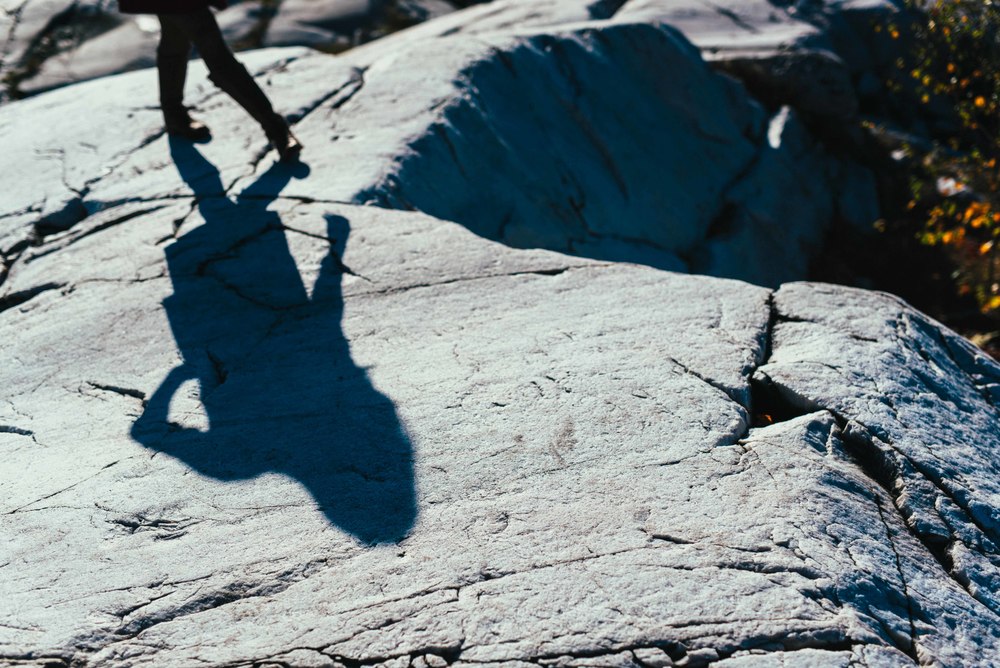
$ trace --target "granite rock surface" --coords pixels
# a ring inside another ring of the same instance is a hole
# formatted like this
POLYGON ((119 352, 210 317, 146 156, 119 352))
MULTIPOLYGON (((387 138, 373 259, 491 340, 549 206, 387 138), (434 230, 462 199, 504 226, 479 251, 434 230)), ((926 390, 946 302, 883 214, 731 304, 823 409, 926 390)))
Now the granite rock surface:
POLYGON ((789 264, 822 238, 826 211, 864 211, 842 186, 865 179, 810 134, 792 105, 773 111, 701 60, 700 51, 670 26, 587 14, 566 24, 405 41, 405 33, 338 58, 290 48, 254 52, 246 60, 306 145, 303 165, 277 164, 241 111, 192 71, 191 99, 216 136, 203 146, 163 137, 155 104, 155 73, 143 71, 74 86, 0 107, 0 166, 10 186, 0 193, 0 451, 0 664, 41 666, 622 666, 962 666, 1000 662, 1000 453, 1000 366, 958 336, 889 295, 785 280, 789 264), (610 86, 631 115, 605 102, 610 86), (680 189, 685 167, 700 176, 680 189))
MULTIPOLYGON (((520 247, 539 247, 605 260, 638 262, 661 268, 714 274, 771 286, 801 278, 826 237, 840 225, 869 226, 879 213, 873 174, 848 156, 838 155, 814 136, 792 106, 770 111, 732 79, 713 70, 681 33, 667 25, 606 19, 546 28, 416 39, 401 33, 338 58, 303 51, 261 52, 249 58, 305 141, 321 146, 309 160, 315 173, 310 180, 290 183, 285 195, 419 211, 460 223, 480 235, 520 247)), ((145 138, 137 151, 114 116, 103 117, 85 152, 66 152, 81 128, 65 118, 68 107, 108 85, 84 84, 12 110, 54 129, 42 136, 18 132, 16 123, 6 123, 0 134, 23 160, 1 202, 13 220, 0 234, 14 247, 40 230, 61 229, 91 211, 130 199, 135 191, 166 198, 184 190, 180 179, 162 176, 163 148, 156 143, 160 127, 149 73, 122 77, 110 92, 126 103, 145 138), (36 179, 39 171, 59 178, 36 179)), ((246 117, 219 93, 198 83, 189 99, 199 108, 224 111, 219 140, 205 150, 224 175, 243 166, 232 147, 252 136, 225 132, 246 117)), ((122 104, 97 106, 94 114, 121 114, 122 104)))

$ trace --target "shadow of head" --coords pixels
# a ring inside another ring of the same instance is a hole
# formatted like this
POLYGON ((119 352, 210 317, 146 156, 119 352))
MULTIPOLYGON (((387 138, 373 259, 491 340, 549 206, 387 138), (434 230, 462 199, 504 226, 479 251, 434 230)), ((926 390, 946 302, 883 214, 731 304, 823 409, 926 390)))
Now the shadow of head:
MULTIPOLYGON (((174 292, 163 303, 182 362, 169 372, 132 427, 132 436, 146 447, 169 454, 205 476, 225 481, 247 480, 272 471, 294 479, 307 489, 330 522, 367 544, 393 542, 405 537, 417 519, 411 445, 391 400, 374 387, 366 370, 356 365, 341 326, 344 308, 341 286, 343 264, 339 259, 351 228, 347 217, 325 214, 326 238, 308 237, 310 243, 325 244, 325 255, 310 299, 291 252, 279 214, 266 210, 295 169, 277 162, 233 201, 223 196, 218 172, 189 144, 179 147, 170 146, 182 176, 199 195, 199 210, 205 222, 187 232, 165 250, 174 292)), ((295 494, 289 487, 271 480, 264 483, 278 495, 295 494)))

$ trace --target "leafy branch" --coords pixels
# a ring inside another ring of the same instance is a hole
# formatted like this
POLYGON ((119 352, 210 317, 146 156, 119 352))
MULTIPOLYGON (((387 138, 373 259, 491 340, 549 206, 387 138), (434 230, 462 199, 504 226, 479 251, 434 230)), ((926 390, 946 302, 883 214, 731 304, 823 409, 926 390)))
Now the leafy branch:
POLYGON ((960 292, 974 295, 983 313, 1000 312, 1000 115, 1000 0, 904 0, 908 16, 916 18, 909 25, 890 24, 886 28, 891 39, 898 40, 905 29, 910 36, 908 53, 896 61, 902 80, 889 84, 896 90, 913 92, 920 104, 929 109, 946 109, 953 117, 953 130, 934 138, 931 148, 919 150, 907 144, 902 151, 918 165, 911 178, 911 198, 906 207, 914 218, 923 222, 917 236, 924 244, 946 246, 959 265, 956 277, 960 292))

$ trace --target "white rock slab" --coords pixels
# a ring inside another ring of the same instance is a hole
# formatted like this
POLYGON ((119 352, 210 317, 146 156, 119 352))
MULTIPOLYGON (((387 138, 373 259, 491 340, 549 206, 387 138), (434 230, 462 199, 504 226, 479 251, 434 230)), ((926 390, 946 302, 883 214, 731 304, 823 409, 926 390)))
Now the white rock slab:
POLYGON ((494 0, 487 3, 477 4, 454 13, 385 37, 377 42, 361 46, 352 51, 351 58, 362 65, 369 65, 387 51, 405 51, 424 40, 495 33, 506 33, 611 18, 622 3, 618 0, 494 0))
POLYGON ((316 2, 312 0, 285 0, 278 6, 276 16, 270 21, 264 39, 266 46, 282 46, 295 44, 324 45, 335 43, 337 34, 349 38, 357 31, 371 30, 382 13, 384 2, 373 0, 345 0, 341 2, 316 2))
POLYGON ((156 48, 159 41, 158 23, 154 17, 144 17, 141 21, 128 20, 99 36, 83 41, 73 48, 54 55, 43 62, 35 75, 25 79, 19 83, 19 91, 26 95, 32 95, 66 85, 106 76, 156 66, 156 48))
MULTIPOLYGON (((339 152, 320 157, 316 167, 334 176, 326 190, 338 199, 420 210, 463 223, 480 234, 518 245, 570 250, 594 237, 645 241, 663 251, 684 255, 697 245, 717 211, 723 191, 753 159, 763 120, 759 109, 730 81, 714 74, 685 40, 673 31, 649 25, 596 25, 514 37, 484 35, 475 40, 430 40, 394 57, 380 60, 365 71, 365 87, 331 118, 339 152), (458 77, 433 76, 426 68, 418 78, 400 64, 403 58, 442 63, 458 77), (423 98, 414 109, 395 102, 408 89, 407 104, 423 98), (333 162, 345 161, 355 169, 336 172, 333 162), (388 152, 372 153, 373 142, 388 152)), ((331 121, 317 113, 301 125, 307 136, 331 121)), ((292 193, 314 196, 297 187, 292 193)))
MULTIPOLYGON (((8 277, 8 289, 27 294, 45 280, 59 284, 3 311, 4 458, 2 530, 6 538, 0 560, 16 577, 3 579, 0 656, 105 665, 390 665, 390 660, 415 665, 658 665, 781 660, 786 665, 911 665, 912 659, 952 666, 998 654, 997 616, 948 576, 899 514, 892 498, 853 458, 854 404, 751 430, 748 379, 765 355, 771 316, 768 290, 734 282, 505 248, 426 215, 285 199, 259 200, 253 186, 236 199, 205 195, 175 238, 174 221, 189 205, 183 201, 127 218, 149 203, 131 203, 95 214, 89 234, 72 230, 26 252, 8 277)), ((844 321, 821 327, 823 336, 848 338, 884 307, 844 288, 808 288, 840 303, 844 321)), ((779 291, 772 357, 759 373, 774 379, 787 360, 783 319, 800 287, 779 291)), ((997 365, 981 358, 955 370, 956 387, 1000 376, 997 365)), ((277 164, 258 179, 271 190, 292 181, 295 171, 277 164)), ((196 148, 174 155, 186 171, 205 173, 196 148)), ((865 368, 871 357, 837 357, 845 368, 865 368)), ((969 497, 988 504, 988 482, 968 489, 969 497)), ((993 450, 976 453, 985 476, 993 450)), ((973 441, 955 451, 964 460, 973 441)))
POLYGON ((746 283, 500 245, 469 230, 493 213, 491 172, 525 191, 520 234, 553 235, 536 203, 587 193, 611 225, 656 233, 621 196, 614 174, 579 189, 546 175, 605 168, 580 117, 616 141, 606 143, 631 192, 667 186, 641 170, 672 164, 665 138, 677 123, 699 137, 687 157, 716 143, 744 153, 722 191, 785 224, 761 175, 792 173, 787 156, 825 164, 788 113, 780 123, 709 71, 695 50, 669 28, 593 21, 548 31, 447 37, 354 60, 275 50, 251 56, 251 66, 306 142, 306 166, 273 164, 256 129, 195 72, 192 92, 217 138, 202 147, 159 138, 150 72, 62 90, 0 109, 0 138, 18 150, 0 157, 15 187, 2 193, 5 279, 0 289, 0 499, 0 662, 73 666, 507 666, 988 665, 1000 658, 1000 624, 996 608, 999 367, 957 337, 893 299, 837 287, 794 284, 775 292, 746 283), (643 78, 644 56, 677 69, 636 130, 599 94, 640 101, 666 79, 643 78), (495 163, 505 140, 547 166, 495 163), (84 114, 68 113, 81 90, 100 102, 84 114), (427 211, 387 210, 401 191, 427 211), (518 109, 508 62, 522 77, 526 103, 518 109), (468 141, 453 155, 438 127, 468 141), (50 138, 18 129, 51 124, 50 138), (525 138, 556 138, 541 151, 525 138))
MULTIPOLYGON (((45 50, 52 49, 58 54, 78 47, 81 40, 114 28, 122 19, 113 13, 105 0, 3 0, 0 4, 0 76, 7 78, 23 78, 25 71, 38 64, 29 62, 42 55, 45 50)), ((5 81, 0 97, 5 96, 9 83, 5 81)))
MULTIPOLYGON (((0 140, 7 149, 0 160, 6 186, 0 193, 0 252, 9 255, 29 239, 68 229, 93 212, 111 204, 136 198, 171 197, 183 183, 163 154, 166 144, 158 102, 155 71, 147 70, 76 85, 0 108, 0 140), (155 153, 143 153, 143 147, 153 144, 155 153)), ((208 110, 218 104, 223 113, 212 115, 210 122, 216 126, 217 138, 206 150, 227 176, 227 184, 251 168, 266 145, 261 132, 247 123, 247 115, 208 83, 202 63, 192 63, 187 100, 208 110)), ((295 84, 291 78, 282 78, 286 85, 272 91, 268 74, 279 71, 308 52, 304 49, 260 50, 240 57, 261 79, 262 85, 285 103, 279 110, 293 116, 303 114, 318 99, 326 98, 328 90, 317 91, 307 73, 295 84)))
POLYGON ((758 373, 760 383, 792 405, 810 410, 819 405, 837 414, 844 422, 853 447, 893 496, 913 532, 924 541, 945 570, 979 602, 994 613, 1000 612, 997 585, 1000 579, 1000 483, 997 455, 1000 449, 1000 366, 971 344, 893 297, 831 287, 792 283, 776 293, 777 322, 771 359, 758 373))
MULTIPOLYGON (((372 51, 343 58, 295 51, 264 51, 246 57, 282 113, 289 115, 306 147, 312 178, 289 183, 285 195, 306 200, 375 204, 401 209, 415 209, 464 224, 476 233, 520 247, 542 247, 606 260, 639 262, 670 269, 695 269, 770 285, 798 277, 834 219, 847 217, 831 203, 875 202, 869 174, 831 156, 803 130, 782 133, 782 114, 767 122, 762 108, 729 78, 715 74, 681 35, 667 26, 603 21, 572 25, 543 32, 445 37, 406 45, 385 40, 381 57, 366 65, 372 51), (762 248, 744 261, 747 240, 762 248), (801 197, 773 197, 775 192, 803 193, 801 197)), ((10 133, 17 152, 45 171, 44 191, 25 185, 6 193, 2 208, 13 226, 36 214, 35 228, 10 232, 8 251, 30 238, 69 228, 89 212, 135 198, 170 198, 190 191, 163 157, 166 144, 153 103, 152 74, 116 80, 113 95, 97 108, 104 125, 82 142, 80 126, 58 122, 91 87, 7 111, 7 128, 29 115, 59 128, 53 134, 10 133), (147 127, 123 134, 118 128, 137 124, 130 112, 147 127)), ((202 74, 195 70, 191 99, 218 134, 205 153, 221 172, 217 193, 254 174, 264 150, 262 134, 229 99, 207 87, 202 74)), ((855 205, 851 210, 869 213, 877 207, 855 205)))
POLYGON ((817 33, 817 29, 797 14, 793 3, 771 2, 767 0, 724 0, 717 2, 708 2, 701 0, 628 0, 616 15, 616 19, 624 21, 661 21, 672 25, 682 31, 690 40, 701 48, 713 52, 722 52, 741 49, 774 49, 792 45, 817 33))

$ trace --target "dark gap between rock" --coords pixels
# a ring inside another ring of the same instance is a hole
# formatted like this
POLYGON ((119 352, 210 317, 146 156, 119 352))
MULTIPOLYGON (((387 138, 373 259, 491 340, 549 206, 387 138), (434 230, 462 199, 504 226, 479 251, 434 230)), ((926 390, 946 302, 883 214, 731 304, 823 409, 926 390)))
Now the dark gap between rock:
POLYGON ((40 294, 48 291, 62 289, 66 285, 59 283, 47 283, 36 287, 25 290, 12 293, 0 299, 0 313, 24 304, 40 294))
POLYGON ((783 422, 814 412, 817 408, 803 404, 796 404, 790 401, 771 380, 765 374, 754 374, 750 379, 751 409, 751 428, 765 427, 776 423, 783 422))

